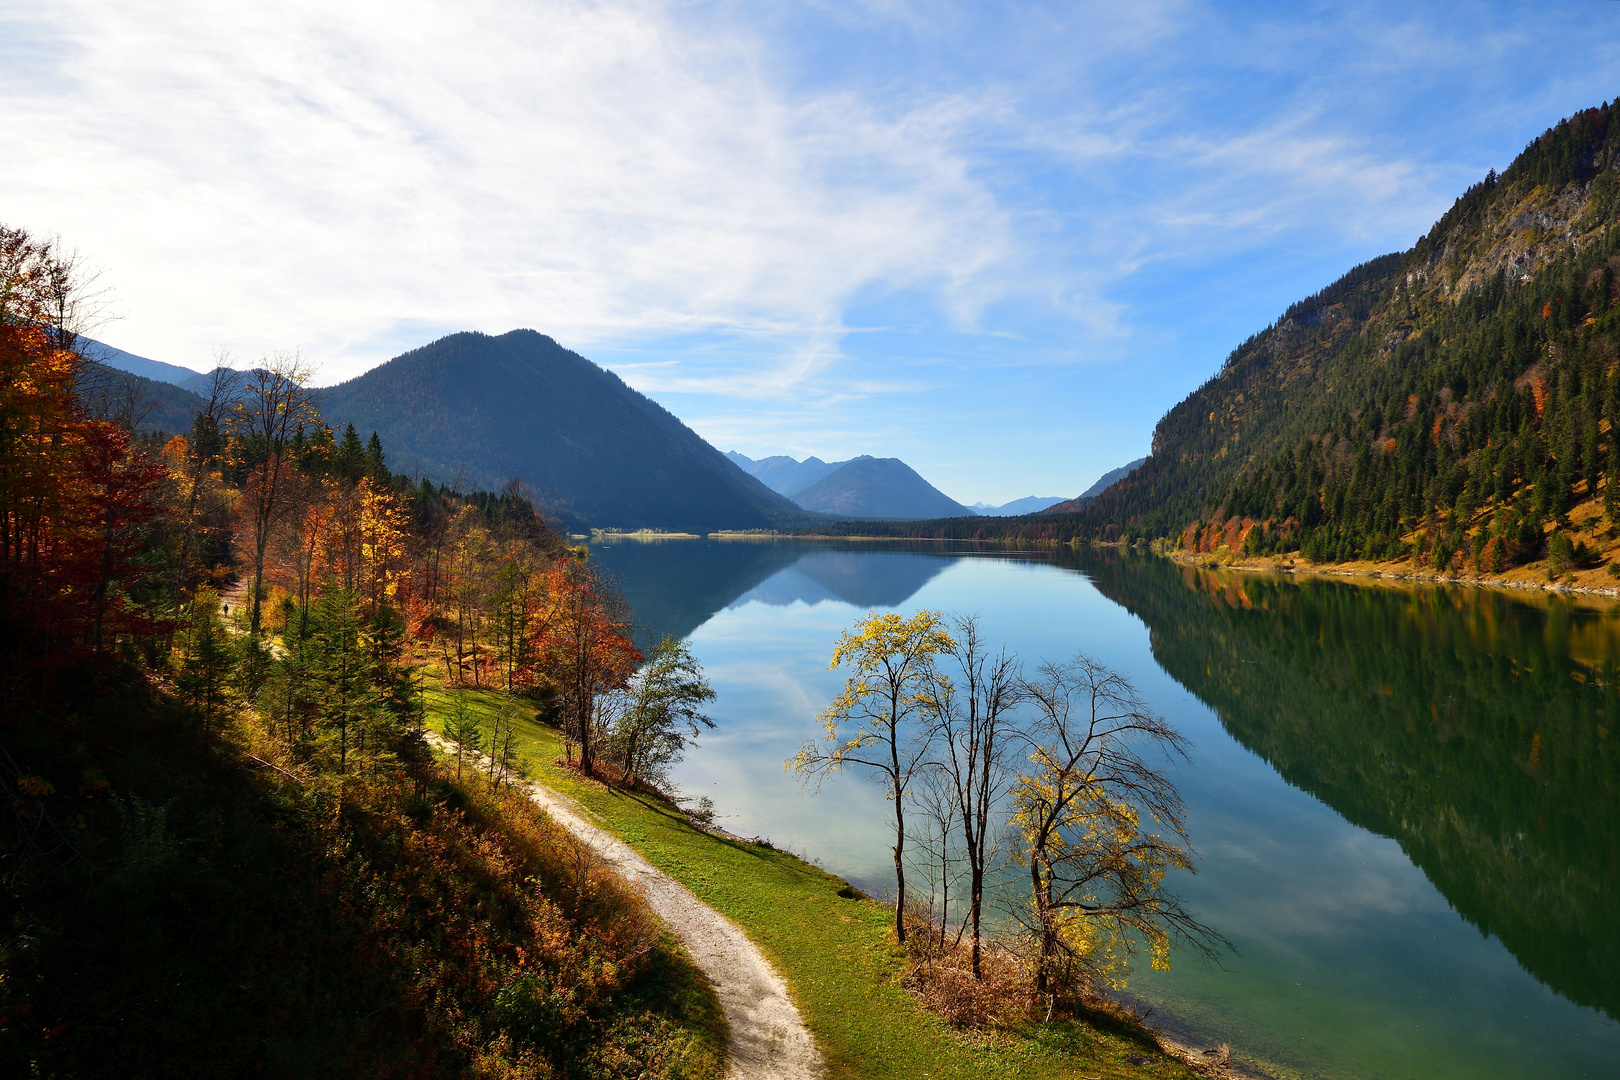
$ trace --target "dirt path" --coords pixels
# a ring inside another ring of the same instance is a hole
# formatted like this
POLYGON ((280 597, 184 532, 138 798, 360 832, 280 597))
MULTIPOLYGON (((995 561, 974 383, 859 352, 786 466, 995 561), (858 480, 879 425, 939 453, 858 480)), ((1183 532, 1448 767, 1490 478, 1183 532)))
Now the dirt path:
MULTIPOLYGON (((627 879, 640 885, 652 909, 682 944, 713 985, 729 1025, 730 1058, 725 1080, 818 1080, 825 1072, 823 1060, 780 979, 758 948, 733 924, 620 840, 588 821, 582 807, 536 782, 526 787, 535 802, 627 879)), ((447 746, 437 735, 429 738, 443 750, 447 746)))

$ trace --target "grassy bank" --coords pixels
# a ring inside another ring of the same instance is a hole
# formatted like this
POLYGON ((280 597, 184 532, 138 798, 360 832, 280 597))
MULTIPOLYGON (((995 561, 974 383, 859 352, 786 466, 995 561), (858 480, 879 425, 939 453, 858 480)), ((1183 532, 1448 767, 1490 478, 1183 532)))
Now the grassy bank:
MULTIPOLYGON (((530 720, 520 724, 534 778, 573 799, 657 866, 735 922, 761 947, 786 981, 835 1078, 1057 1078, 1191 1077, 1197 1074, 1162 1053, 1146 1033, 1101 1016, 1095 1026, 1070 1022, 1039 1024, 985 1038, 960 1034, 923 1009, 901 986, 903 956, 890 938, 891 911, 877 902, 840 895, 851 891, 843 880, 769 846, 728 840, 696 829, 674 807, 654 797, 620 792, 583 780, 554 761, 563 754, 556 731, 530 720)), ((428 690, 430 725, 440 729, 449 698, 445 691, 428 690)), ((499 705, 496 694, 462 692, 486 716, 499 705)))

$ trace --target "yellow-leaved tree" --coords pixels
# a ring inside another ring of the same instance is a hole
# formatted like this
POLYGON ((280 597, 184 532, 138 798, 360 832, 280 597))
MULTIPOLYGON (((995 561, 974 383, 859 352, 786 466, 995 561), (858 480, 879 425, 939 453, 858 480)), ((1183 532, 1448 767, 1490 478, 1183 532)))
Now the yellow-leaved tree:
POLYGON ((1122 989, 1139 942, 1146 943, 1153 968, 1168 969, 1171 945, 1178 940, 1212 960, 1231 944, 1209 927, 1199 922, 1165 886, 1168 871, 1194 869, 1194 855, 1185 827, 1185 806, 1163 766, 1186 753, 1187 739, 1148 706, 1127 678, 1083 653, 1066 664, 1045 664, 1026 691, 1036 707, 1027 732, 1030 765, 1014 783, 1015 824, 1021 841, 1019 857, 1030 873, 1031 894, 1026 924, 1035 940, 1035 989, 1044 994, 1096 982, 1122 989))
POLYGON ((872 613, 840 635, 829 668, 851 668, 842 691, 819 716, 824 729, 823 742, 807 741, 786 765, 810 780, 854 765, 872 771, 881 782, 894 811, 893 857, 897 888, 894 929, 899 942, 905 941, 905 797, 918 772, 928 766, 930 750, 937 732, 930 710, 935 657, 954 646, 942 614, 924 609, 908 617, 895 613, 872 613))

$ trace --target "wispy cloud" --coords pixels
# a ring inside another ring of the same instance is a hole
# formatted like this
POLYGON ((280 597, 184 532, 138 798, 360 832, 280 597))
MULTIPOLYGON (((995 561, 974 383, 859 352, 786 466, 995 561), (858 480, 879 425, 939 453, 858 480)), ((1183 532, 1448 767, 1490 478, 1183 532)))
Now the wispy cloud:
MULTIPOLYGON (((961 284, 1004 262, 1009 240, 1000 210, 949 146, 962 103, 936 103, 892 117, 847 92, 788 98, 762 69, 760 43, 713 27, 683 28, 658 4, 606 8, 569 4, 378 5, 262 4, 246 15, 211 4, 69 3, 41 10, 34 31, 70 42, 53 76, 9 94, 13 143, 28 148, 0 165, 9 213, 93 243, 111 267, 129 310, 128 345, 187 359, 224 340, 251 351, 298 335, 342 374, 364 359, 365 342, 403 320, 496 328, 533 324, 581 345, 612 335, 727 329, 792 338, 838 331, 841 301, 866 282, 961 284)), ((793 342, 782 373, 789 382, 817 365, 793 342)))
POLYGON ((452 330, 533 327, 613 367, 713 439, 752 454, 876 452, 941 463, 935 482, 966 501, 1070 490, 1145 450, 1154 420, 1251 331, 1358 260, 1409 243, 1464 186, 1563 113, 1614 94, 1605 81, 1620 60, 1620 13, 1497 0, 1279 5, 1176 0, 985 6, 946 0, 788 3, 476 0, 461 5, 273 0, 245 7, 188 0, 62 0, 0 10, 0 219, 61 235, 103 266, 127 316, 108 336, 133 352, 199 366, 222 344, 242 356, 298 345, 335 380, 452 330))

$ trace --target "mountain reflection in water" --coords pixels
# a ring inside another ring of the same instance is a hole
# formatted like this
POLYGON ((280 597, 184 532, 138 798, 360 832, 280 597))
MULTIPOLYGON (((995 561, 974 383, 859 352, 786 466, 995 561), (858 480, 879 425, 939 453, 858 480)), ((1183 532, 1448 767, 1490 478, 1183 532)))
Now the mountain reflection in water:
POLYGON ((959 555, 947 553, 937 544, 881 546, 881 558, 859 544, 824 545, 750 540, 644 540, 618 538, 593 545, 593 561, 617 582, 635 611, 640 644, 655 642, 663 634, 684 638, 723 609, 755 601, 775 606, 836 601, 864 608, 901 606, 959 555))
POLYGON ((1525 969, 1567 999, 1620 1016, 1620 609, 1581 608, 1557 596, 1537 603, 1488 590, 1390 587, 1212 571, 1104 551, 1083 553, 1079 566, 1100 591, 1147 623, 1155 661, 1217 713, 1225 729, 1288 780, 1369 831, 1393 838, 1466 921, 1501 940, 1525 969))

